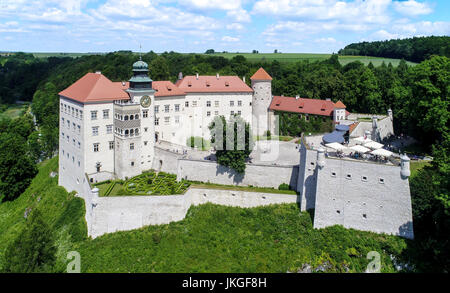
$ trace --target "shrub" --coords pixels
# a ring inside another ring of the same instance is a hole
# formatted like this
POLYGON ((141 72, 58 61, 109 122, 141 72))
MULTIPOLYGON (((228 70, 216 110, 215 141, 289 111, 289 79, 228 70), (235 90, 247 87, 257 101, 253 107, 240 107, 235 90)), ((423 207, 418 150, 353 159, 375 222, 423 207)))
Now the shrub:
POLYGON ((281 190, 290 190, 290 188, 289 184, 283 183, 279 185, 278 189, 281 190))

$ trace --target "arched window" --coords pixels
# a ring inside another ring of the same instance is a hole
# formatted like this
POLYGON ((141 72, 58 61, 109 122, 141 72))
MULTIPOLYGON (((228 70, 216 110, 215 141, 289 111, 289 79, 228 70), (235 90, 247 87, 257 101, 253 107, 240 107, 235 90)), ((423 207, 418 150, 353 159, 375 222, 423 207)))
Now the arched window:
POLYGON ((139 115, 137 113, 135 116, 135 119, 139 119, 139 115))
POLYGON ((137 127, 135 130, 135 134, 138 135, 139 133, 139 129, 137 127))
POLYGON ((134 119, 134 115, 130 115, 130 120, 133 120, 134 119))
POLYGON ((128 115, 125 115, 124 118, 125 121, 129 120, 128 119, 128 115))
POLYGON ((129 132, 128 130, 125 130, 125 136, 128 136, 129 132))
POLYGON ((134 134, 134 130, 132 128, 130 131, 130 136, 133 136, 134 134))

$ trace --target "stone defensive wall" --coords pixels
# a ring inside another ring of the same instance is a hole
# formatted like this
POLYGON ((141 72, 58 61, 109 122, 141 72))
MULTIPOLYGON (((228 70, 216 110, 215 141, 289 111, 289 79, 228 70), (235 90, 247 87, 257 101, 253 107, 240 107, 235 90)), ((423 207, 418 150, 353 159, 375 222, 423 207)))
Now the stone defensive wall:
POLYGON ((206 182, 218 184, 229 185, 248 186, 269 187, 278 188, 280 184, 284 183, 289 184, 294 190, 297 186, 298 174, 298 165, 285 166, 275 165, 253 164, 247 164, 245 172, 245 175, 241 175, 229 168, 220 165, 213 161, 188 159, 180 153, 172 152, 161 148, 155 147, 155 159, 153 165, 153 169, 169 173, 176 174, 178 180, 184 179, 194 181, 206 182))
POLYGON ((181 195, 153 196, 131 196, 99 197, 96 192, 88 191, 92 198, 92 202, 90 206, 86 200, 86 218, 88 225, 88 233, 93 239, 107 233, 112 233, 118 231, 126 231, 140 228, 149 225, 156 225, 167 224, 171 222, 184 220, 188 210, 192 206, 209 203, 246 208, 262 206, 273 204, 294 203, 298 202, 297 195, 253 192, 229 190, 190 188, 185 194, 181 195))

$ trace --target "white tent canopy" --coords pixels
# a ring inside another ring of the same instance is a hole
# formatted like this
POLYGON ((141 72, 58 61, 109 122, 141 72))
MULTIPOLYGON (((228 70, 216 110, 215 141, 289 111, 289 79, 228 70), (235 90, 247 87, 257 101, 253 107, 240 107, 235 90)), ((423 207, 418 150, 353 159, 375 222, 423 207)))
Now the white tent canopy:
POLYGON ((371 154, 376 155, 387 157, 389 157, 393 155, 393 152, 387 151, 389 150, 381 149, 377 149, 373 151, 372 150, 371 154))
POLYGON ((364 154, 365 153, 369 152, 371 150, 363 146, 359 145, 355 145, 355 146, 350 147, 350 149, 356 152, 364 154))
POLYGON ((367 138, 365 138, 362 136, 360 137, 358 137, 353 140, 357 142, 356 143, 364 144, 367 143, 372 142, 372 140, 367 138))
POLYGON ((372 149, 379 149, 383 148, 384 145, 374 141, 370 141, 372 142, 365 143, 364 146, 372 149))
POLYGON ((339 151, 339 150, 343 150, 347 148, 347 147, 344 146, 338 143, 334 142, 332 143, 325 144, 325 146, 332 148, 339 151))

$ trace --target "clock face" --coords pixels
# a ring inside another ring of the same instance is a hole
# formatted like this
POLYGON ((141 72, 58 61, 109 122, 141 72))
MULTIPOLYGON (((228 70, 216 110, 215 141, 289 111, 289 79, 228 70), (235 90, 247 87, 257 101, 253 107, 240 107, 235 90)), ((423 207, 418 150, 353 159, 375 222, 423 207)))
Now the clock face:
POLYGON ((146 95, 141 97, 140 102, 142 107, 147 108, 151 105, 151 100, 149 96, 146 95))

